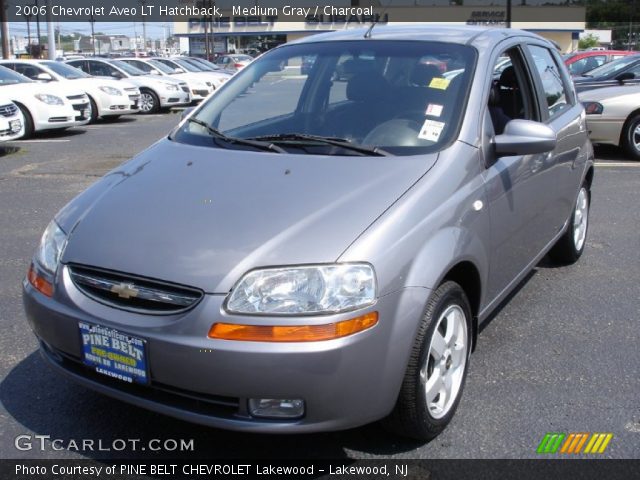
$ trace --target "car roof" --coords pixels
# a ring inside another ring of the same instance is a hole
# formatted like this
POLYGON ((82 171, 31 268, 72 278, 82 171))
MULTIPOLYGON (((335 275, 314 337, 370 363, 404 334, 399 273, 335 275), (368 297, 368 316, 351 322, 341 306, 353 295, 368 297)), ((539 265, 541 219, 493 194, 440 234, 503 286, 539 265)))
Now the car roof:
MULTIPOLYGON (((433 41, 462 44, 473 44, 479 41, 496 43, 508 37, 516 36, 524 36, 537 39, 542 39, 542 37, 524 30, 466 25, 436 25, 416 23, 408 25, 376 25, 371 32, 371 40, 400 40, 433 41)), ((312 43, 321 41, 359 40, 364 39, 364 35, 370 28, 359 28, 319 34, 302 38, 288 43, 312 43)))

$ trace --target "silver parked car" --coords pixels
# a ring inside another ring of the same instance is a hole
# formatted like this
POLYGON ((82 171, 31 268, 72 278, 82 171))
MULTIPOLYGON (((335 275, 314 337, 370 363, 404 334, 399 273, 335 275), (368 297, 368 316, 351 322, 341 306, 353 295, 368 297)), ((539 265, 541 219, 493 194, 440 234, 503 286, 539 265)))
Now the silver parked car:
POLYGON ((586 91, 579 94, 579 98, 585 107, 589 132, 592 142, 598 144, 609 144, 619 146, 625 149, 632 159, 640 161, 640 85, 608 87, 586 91))
POLYGON ((382 419, 393 432, 428 440, 446 428, 459 402, 480 324, 547 253, 561 263, 575 262, 584 252, 594 165, 583 108, 554 45, 530 32, 475 27, 378 26, 370 32, 355 30, 314 36, 273 49, 246 67, 185 118, 169 136, 108 174, 62 209, 47 227, 24 283, 25 310, 48 363, 78 382, 112 397, 189 421, 235 430, 286 433, 344 429, 382 419), (511 62, 496 81, 492 72, 506 56, 511 62), (300 73, 303 58, 316 59, 305 74, 300 73), (348 62, 346 80, 336 74, 348 62), (450 80, 444 75, 451 70, 461 71, 450 80))

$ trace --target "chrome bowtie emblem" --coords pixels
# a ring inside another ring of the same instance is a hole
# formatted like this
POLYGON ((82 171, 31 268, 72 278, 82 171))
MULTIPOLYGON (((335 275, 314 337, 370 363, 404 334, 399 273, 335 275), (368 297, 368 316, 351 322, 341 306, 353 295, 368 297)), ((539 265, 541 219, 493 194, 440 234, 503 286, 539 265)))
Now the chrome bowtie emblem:
POLYGON ((126 283, 121 283, 111 287, 110 291, 118 295, 118 297, 126 299, 133 298, 137 297, 139 290, 135 288, 134 284, 126 283))

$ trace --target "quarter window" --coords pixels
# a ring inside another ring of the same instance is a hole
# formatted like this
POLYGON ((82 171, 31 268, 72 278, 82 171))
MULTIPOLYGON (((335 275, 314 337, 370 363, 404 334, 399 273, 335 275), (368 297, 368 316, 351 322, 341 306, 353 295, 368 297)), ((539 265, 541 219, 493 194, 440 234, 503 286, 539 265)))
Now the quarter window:
POLYGON ((529 45, 529 50, 534 60, 535 68, 540 78, 548 108, 549 116, 553 116, 570 107, 570 102, 568 99, 567 92, 561 75, 560 70, 551 53, 547 48, 533 45, 529 45))

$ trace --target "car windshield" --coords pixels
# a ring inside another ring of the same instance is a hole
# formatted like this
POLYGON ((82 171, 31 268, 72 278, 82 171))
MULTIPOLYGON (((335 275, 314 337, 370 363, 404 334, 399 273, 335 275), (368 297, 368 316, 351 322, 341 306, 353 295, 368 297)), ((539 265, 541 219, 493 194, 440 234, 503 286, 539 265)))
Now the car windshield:
POLYGON ((210 71, 221 70, 221 67, 205 59, 195 58, 190 58, 187 60, 191 63, 206 69, 210 71))
POLYGON ((172 75, 177 73, 170 67, 159 61, 151 59, 152 60, 147 60, 146 63, 156 69, 166 74, 172 75))
POLYGON ((59 62, 55 61, 44 61, 40 63, 53 71, 57 74, 65 78, 70 80, 82 78, 91 78, 91 76, 80 70, 64 63, 59 62))
POLYGON ((6 85, 31 82, 32 80, 5 67, 0 66, 0 85, 6 85))
POLYGON ((617 60, 607 63, 588 72, 588 76, 593 77, 607 77, 616 73, 629 65, 634 63, 640 60, 640 56, 633 55, 635 56, 629 56, 623 57, 617 60))
POLYGON ((175 63, 181 68, 188 72, 200 72, 205 71, 204 69, 194 65, 182 59, 181 59, 173 58, 175 59, 170 59, 175 63))
POLYGON ((128 74, 134 76, 138 76, 145 75, 147 74, 143 71, 121 60, 113 60, 109 62, 109 63, 119 68, 128 74))
MULTIPOLYGON (((192 117, 196 121, 186 122, 175 131, 172 137, 175 141, 228 148, 230 143, 220 139, 219 133, 227 138, 271 142, 290 153, 308 153, 350 155, 355 153, 335 144, 382 149, 386 154, 409 155, 439 150, 453 139, 459 127, 476 58, 476 51, 472 47, 440 42, 390 41, 338 41, 289 45, 272 50, 253 62, 239 73, 192 117), (448 79, 446 73, 458 71, 452 79, 448 79)), ((251 148, 235 142, 231 148, 251 148)))

